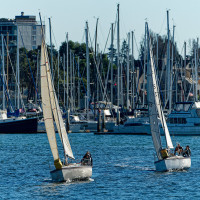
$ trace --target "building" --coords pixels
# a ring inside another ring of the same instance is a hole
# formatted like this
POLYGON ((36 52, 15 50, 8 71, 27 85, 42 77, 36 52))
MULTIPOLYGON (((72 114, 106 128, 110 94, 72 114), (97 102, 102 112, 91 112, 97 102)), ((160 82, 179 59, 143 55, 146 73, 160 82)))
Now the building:
MULTIPOLYGON (((23 15, 25 14, 22 11, 20 16, 15 16, 15 19, 9 19, 1 18, 0 21, 0 34, 3 34, 5 39, 7 40, 7 34, 8 36, 8 41, 9 47, 12 47, 17 46, 17 37, 18 39, 19 48, 24 47, 28 50, 38 49, 36 48, 41 45, 42 38, 41 33, 41 23, 37 22, 36 20, 36 16, 23 15)), ((43 24, 44 29, 45 31, 45 27, 43 24)), ((0 45, 1 47, 1 42, 0 45)))

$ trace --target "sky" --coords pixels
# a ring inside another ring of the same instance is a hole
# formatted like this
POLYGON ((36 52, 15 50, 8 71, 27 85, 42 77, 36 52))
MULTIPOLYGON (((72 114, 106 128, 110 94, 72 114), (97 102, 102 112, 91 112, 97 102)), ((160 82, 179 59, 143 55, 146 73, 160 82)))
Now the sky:
MULTIPOLYGON (((51 22, 53 34, 53 43, 57 50, 66 37, 67 31, 69 35, 69 40, 80 42, 80 43, 85 42, 85 23, 88 22, 91 40, 93 43, 97 18, 99 18, 98 39, 99 46, 102 52, 109 47, 110 43, 109 31, 112 23, 115 23, 117 11, 117 4, 120 4, 120 40, 127 39, 127 33, 134 30, 136 41, 134 49, 135 49, 135 56, 138 55, 139 44, 144 34, 145 25, 145 21, 147 21, 151 30, 156 33, 163 35, 167 35, 167 22, 166 11, 169 10, 169 22, 171 31, 174 24, 175 26, 175 39, 180 53, 183 55, 183 44, 185 40, 187 43, 187 54, 189 51, 189 45, 188 43, 189 39, 195 39, 200 36, 200 0, 191 0, 190 2, 187 0, 56 0, 36 0, 32 1, 28 0, 1 0, 0 13, 0 17, 13 19, 16 15, 20 15, 23 10, 24 15, 35 15, 39 22, 39 11, 41 14, 42 18, 45 22, 46 26, 46 41, 49 45, 49 18, 51 18, 51 22), (107 47, 106 44, 107 38, 108 40, 107 47)), ((116 45, 116 32, 114 40, 116 45)))

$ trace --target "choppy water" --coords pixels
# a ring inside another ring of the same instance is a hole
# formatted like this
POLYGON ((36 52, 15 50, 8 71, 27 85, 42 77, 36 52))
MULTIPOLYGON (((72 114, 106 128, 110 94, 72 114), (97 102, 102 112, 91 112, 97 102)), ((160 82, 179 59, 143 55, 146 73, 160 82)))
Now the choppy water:
POLYGON ((91 151, 93 158, 93 175, 91 180, 86 182, 62 183, 52 183, 49 171, 53 166, 53 159, 50 150, 46 134, 26 134, 0 135, 0 199, 71 199, 69 200, 78 199, 144 199, 200 199, 200 137, 172 137, 174 144, 178 141, 184 146, 188 144, 191 146, 192 154, 192 166, 189 171, 179 172, 156 173, 154 170, 153 144, 150 136, 116 135, 101 135, 83 134, 70 134, 69 137, 75 157, 80 161, 83 155, 87 150, 91 151))

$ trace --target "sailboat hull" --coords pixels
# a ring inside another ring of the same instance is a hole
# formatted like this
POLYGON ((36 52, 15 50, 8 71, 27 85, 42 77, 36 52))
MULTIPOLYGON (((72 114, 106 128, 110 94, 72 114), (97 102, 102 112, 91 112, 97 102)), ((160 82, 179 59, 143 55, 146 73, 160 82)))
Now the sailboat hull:
POLYGON ((176 156, 172 156, 174 157, 170 157, 163 160, 156 161, 155 163, 156 171, 161 172, 177 170, 186 170, 190 168, 191 166, 191 159, 190 157, 176 156))
POLYGON ((89 179, 92 175, 92 166, 83 165, 79 164, 72 164, 62 167, 62 169, 58 170, 57 169, 50 172, 51 176, 53 181, 61 182, 62 181, 81 180, 85 180, 89 179))
POLYGON ((15 118, 9 118, 5 120, 0 120, 0 133, 37 133, 37 123, 38 119, 36 118, 29 118, 25 119, 15 118))

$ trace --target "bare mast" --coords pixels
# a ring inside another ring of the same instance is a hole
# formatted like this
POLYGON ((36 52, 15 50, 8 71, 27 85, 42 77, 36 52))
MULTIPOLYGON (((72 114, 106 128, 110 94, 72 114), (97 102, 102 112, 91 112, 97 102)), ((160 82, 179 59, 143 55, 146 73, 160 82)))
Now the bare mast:
POLYGON ((89 58, 89 54, 88 39, 88 22, 86 22, 86 27, 85 31, 86 37, 86 59, 87 63, 86 61, 87 65, 87 99, 86 97, 87 104, 86 102, 87 108, 87 120, 89 120, 89 109, 90 93, 90 73, 89 58))

